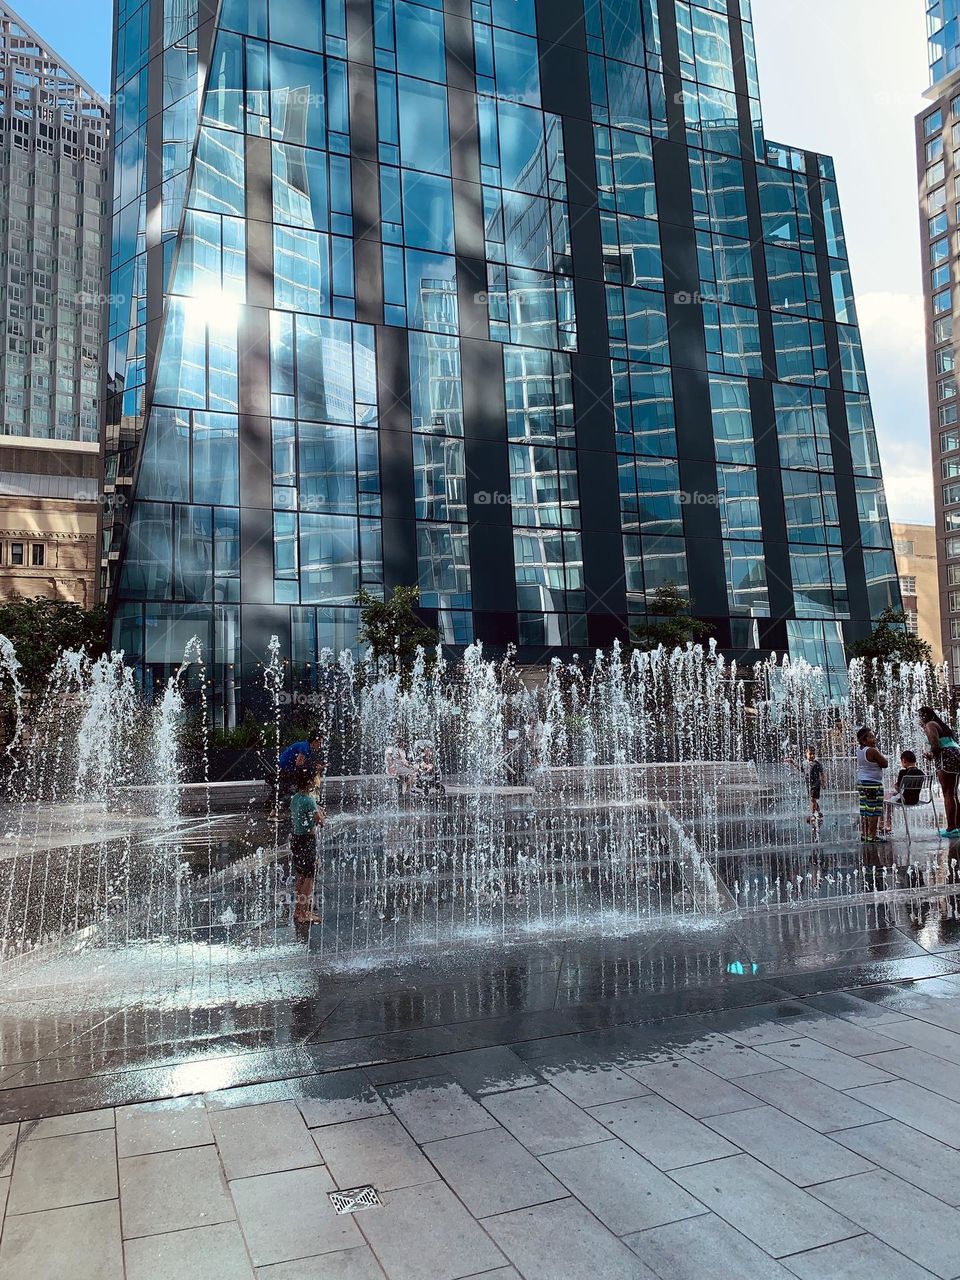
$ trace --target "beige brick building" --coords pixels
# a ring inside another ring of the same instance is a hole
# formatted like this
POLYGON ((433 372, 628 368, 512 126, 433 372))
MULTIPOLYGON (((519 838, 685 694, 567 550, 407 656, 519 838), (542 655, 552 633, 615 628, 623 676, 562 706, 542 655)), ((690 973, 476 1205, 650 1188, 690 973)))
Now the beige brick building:
POLYGON ((896 561, 904 607, 910 629, 930 643, 935 662, 943 661, 942 635, 940 621, 940 598, 938 574, 936 528, 932 525, 892 523, 892 529, 896 561))

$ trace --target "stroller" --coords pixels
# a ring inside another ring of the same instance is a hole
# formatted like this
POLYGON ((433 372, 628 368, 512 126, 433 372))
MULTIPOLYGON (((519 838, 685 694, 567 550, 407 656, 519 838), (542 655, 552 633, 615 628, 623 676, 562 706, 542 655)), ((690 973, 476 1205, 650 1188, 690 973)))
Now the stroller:
POLYGON ((416 779, 411 790, 416 794, 426 796, 432 792, 441 797, 446 795, 433 745, 429 740, 420 740, 413 745, 413 765, 416 771, 416 779))

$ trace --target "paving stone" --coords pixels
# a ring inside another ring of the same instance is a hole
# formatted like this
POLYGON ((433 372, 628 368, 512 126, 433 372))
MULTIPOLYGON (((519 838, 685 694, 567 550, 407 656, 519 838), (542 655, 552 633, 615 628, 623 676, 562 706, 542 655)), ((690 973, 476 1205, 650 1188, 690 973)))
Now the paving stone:
POLYGON ((46 1117, 34 1123, 26 1122, 22 1127, 21 1141, 29 1141, 77 1133, 109 1129, 114 1127, 114 1108, 104 1108, 58 1116, 46 1117))
POLYGON ((855 1238, 796 1255, 785 1260, 785 1266, 801 1280, 929 1280, 932 1274, 869 1235, 862 1235, 855 1238))
POLYGON ((624 1241, 660 1276, 675 1280, 705 1280, 710 1276, 729 1280, 789 1280, 790 1274, 782 1265, 714 1214, 708 1213, 625 1237, 624 1241))
POLYGON ((884 1115, 866 1104, 866 1099, 858 1100, 850 1095, 831 1088, 799 1072, 786 1069, 743 1079, 740 1086, 759 1099, 778 1108, 811 1128, 823 1133, 881 1120, 884 1115))
POLYGON ((705 1117, 755 1106, 755 1099, 737 1086, 724 1080, 692 1062, 683 1060, 652 1065, 638 1070, 638 1078, 656 1093, 696 1118, 701 1119, 705 1117))
POLYGON ((454 1280, 477 1271, 502 1266, 507 1260, 482 1228, 471 1217, 452 1191, 440 1182, 400 1189, 384 1194, 382 1208, 370 1211, 363 1223, 364 1233, 391 1280, 454 1280))
POLYGON ((253 1280, 253 1271, 240 1230, 235 1221, 157 1235, 146 1236, 125 1241, 124 1252, 127 1280, 192 1280, 195 1276, 206 1280, 253 1280))
POLYGON ((498 1126, 494 1129, 426 1144, 423 1149, 448 1185, 453 1189, 474 1216, 480 1218, 567 1196, 567 1190, 513 1136, 498 1126))
POLYGON ((886 1171, 879 1170, 813 1187, 811 1193, 853 1222, 944 1280, 951 1280, 960 1274, 960 1263, 956 1255, 957 1242, 960 1238, 960 1212, 886 1171))
POLYGON ((738 1043, 748 1046, 760 1046, 805 1034, 805 1029, 819 1016, 798 1000, 777 1003, 739 1008, 705 1015, 702 1020, 710 1030, 721 1033, 738 1043))
POLYGON ((120 1161, 120 1194, 123 1213, 123 1233, 126 1238, 163 1233, 232 1220, 235 1216, 215 1146, 203 1146, 126 1158, 120 1161))
POLYGON ((239 1086, 206 1092, 203 1096, 205 1105, 211 1112, 227 1108, 251 1106, 276 1101, 294 1100, 296 1080, 279 1080, 244 1086, 239 1086))
POLYGON ((328 1192, 337 1189, 327 1169, 316 1166, 249 1177, 233 1181, 230 1186, 238 1217, 253 1263, 257 1267, 361 1246, 365 1242, 352 1215, 338 1215, 328 1197, 328 1192))
POLYGON ((0 1274, 7 1280, 112 1280, 123 1280, 124 1275, 118 1200, 108 1201, 7 1216, 0 1239, 0 1274))
POLYGON ((750 1156, 740 1155, 675 1171, 672 1175, 677 1182, 736 1229, 774 1257, 780 1257, 859 1234, 857 1227, 836 1212, 822 1213, 823 1207, 809 1192, 800 1189, 750 1156))
POLYGON ((833 1140, 858 1153, 870 1161, 951 1205, 960 1207, 960 1152, 951 1147, 896 1120, 887 1120, 879 1123, 833 1132, 833 1140))
POLYGON ((609 1133, 595 1120, 552 1087, 545 1085, 488 1096, 483 1103, 494 1117, 528 1149, 537 1155, 606 1139, 609 1133))
POLYGON ((897 1040, 904 1045, 916 1048, 955 1064, 960 1064, 960 1034, 928 1022, 913 1018, 901 1020, 891 1031, 896 1031, 897 1040))
POLYGON ((753 1110, 734 1113, 709 1119, 705 1123, 737 1146, 800 1187, 871 1170, 870 1163, 832 1140, 773 1107, 765 1106, 753 1110))
POLYGON ((683 1057, 725 1079, 734 1080, 742 1076, 767 1072, 771 1070, 770 1060, 754 1049, 723 1035, 715 1035, 685 1050, 683 1057))
POLYGON ((388 1106, 418 1143, 422 1143, 475 1132, 496 1126, 496 1122, 487 1110, 472 1098, 459 1084, 452 1081, 428 1079, 381 1086, 380 1092, 388 1106))
POLYGON ((509 1266, 482 1273, 476 1273, 472 1276, 464 1278, 467 1280, 523 1280, 515 1268, 509 1266))
POLYGON ((546 1081, 578 1106, 587 1107, 649 1094, 650 1090, 635 1077, 627 1074, 613 1066, 598 1063, 594 1066, 581 1065, 570 1067, 549 1063, 537 1068, 546 1081))
POLYGON ((24 1142, 18 1148, 13 1168, 7 1213, 13 1215, 115 1198, 118 1194, 117 1165, 114 1133, 111 1129, 51 1137, 40 1142, 24 1142))
POLYGON ((478 1096, 515 1089, 538 1083, 538 1079, 512 1050, 504 1045, 444 1055, 442 1059, 446 1072, 471 1093, 478 1096))
POLYGON ((211 1113, 211 1125, 228 1180, 314 1165, 321 1163, 316 1146, 296 1105, 292 1102, 277 1102, 242 1108, 221 1110, 211 1113))
POLYGON ((0 1125, 0 1176, 9 1176, 12 1172, 18 1139, 19 1123, 14 1122, 7 1124, 0 1125))
POLYGON ((256 1272, 257 1280, 384 1280, 384 1273, 369 1247, 365 1246, 337 1251, 258 1268, 256 1272))
POLYGON ((645 1097, 592 1108, 590 1114, 623 1141, 659 1169, 668 1170, 738 1153, 738 1148, 697 1120, 657 1095, 651 1093, 645 1097))
POLYGON ((796 1070, 834 1089, 842 1090, 881 1083, 889 1078, 889 1074, 869 1065, 854 1057, 808 1037, 765 1045, 762 1052, 784 1067, 796 1070))
POLYGON ((960 1148, 960 1104, 952 1101, 908 1081, 895 1080, 887 1084, 872 1086, 851 1091, 848 1096, 891 1118, 899 1120, 910 1127, 939 1140, 954 1148, 960 1148))
POLYGON ((305 1082, 305 1096, 297 1098, 297 1104, 306 1123, 311 1128, 388 1114, 388 1108, 362 1070, 349 1070, 340 1072, 329 1072, 305 1082))
POLYGON ((902 1026, 904 1020, 894 1023, 883 1023, 880 1028, 858 1025, 840 1018, 828 1018, 815 1023, 806 1030, 805 1035, 848 1055, 859 1057, 892 1049, 903 1043, 898 1034, 898 1028, 902 1026))
POLYGON ((605 1227, 576 1200, 570 1198, 486 1219, 484 1225, 526 1280, 570 1280, 593 1276, 608 1280, 654 1280, 655 1274, 638 1256, 605 1227))
POLYGON ((121 1157, 171 1150, 213 1143, 213 1136, 207 1111, 202 1098, 187 1097, 117 1108, 116 1116, 117 1150, 121 1157))
POLYGON ((543 1156, 542 1163, 563 1182, 575 1196, 618 1236, 704 1213, 704 1206, 692 1196, 683 1191, 666 1175, 617 1138, 609 1141, 543 1156))
POLYGON ((939 1057, 915 1047, 909 1047, 872 1055, 867 1060, 878 1068, 901 1079, 908 1080, 954 1101, 960 1101, 960 1065, 950 1063, 939 1057))
POLYGON ((805 997, 803 1002, 816 1010, 828 1013, 857 1025, 878 1026, 907 1020, 902 1013, 861 998, 852 992, 837 991, 817 994, 805 997))
POLYGON ((350 1187, 369 1183, 384 1191, 426 1182, 436 1178, 436 1172, 398 1120, 393 1115, 349 1122, 312 1131, 318 1149, 340 1187, 350 1187))

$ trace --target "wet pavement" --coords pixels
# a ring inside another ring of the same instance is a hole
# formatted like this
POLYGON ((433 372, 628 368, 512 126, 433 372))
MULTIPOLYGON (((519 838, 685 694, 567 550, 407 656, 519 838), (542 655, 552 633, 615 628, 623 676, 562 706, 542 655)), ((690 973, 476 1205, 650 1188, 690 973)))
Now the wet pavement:
POLYGON ((176 1276, 446 1280, 477 1275, 572 1280, 584 1277, 893 1277, 960 1277, 960 935, 956 899, 948 891, 651 926, 621 938, 570 939, 414 957, 375 969, 329 973, 314 954, 290 944, 247 950, 180 948, 52 959, 5 984, 0 1025, 0 1275, 9 1280, 54 1276, 167 1280, 176 1276), (380 1204, 338 1215, 329 1193, 373 1186, 380 1204))

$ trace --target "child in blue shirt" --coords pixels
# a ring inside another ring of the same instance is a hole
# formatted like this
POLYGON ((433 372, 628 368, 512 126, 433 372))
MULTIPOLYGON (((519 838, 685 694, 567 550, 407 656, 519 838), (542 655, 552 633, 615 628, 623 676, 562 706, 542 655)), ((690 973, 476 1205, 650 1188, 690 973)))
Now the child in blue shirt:
POLYGON ((316 832, 325 822, 325 810, 318 804, 314 790, 317 775, 307 767, 299 769, 296 778, 296 789, 290 801, 291 831, 290 843, 295 881, 295 903, 292 922, 299 927, 320 921, 321 917, 312 910, 312 902, 317 855, 316 832))

